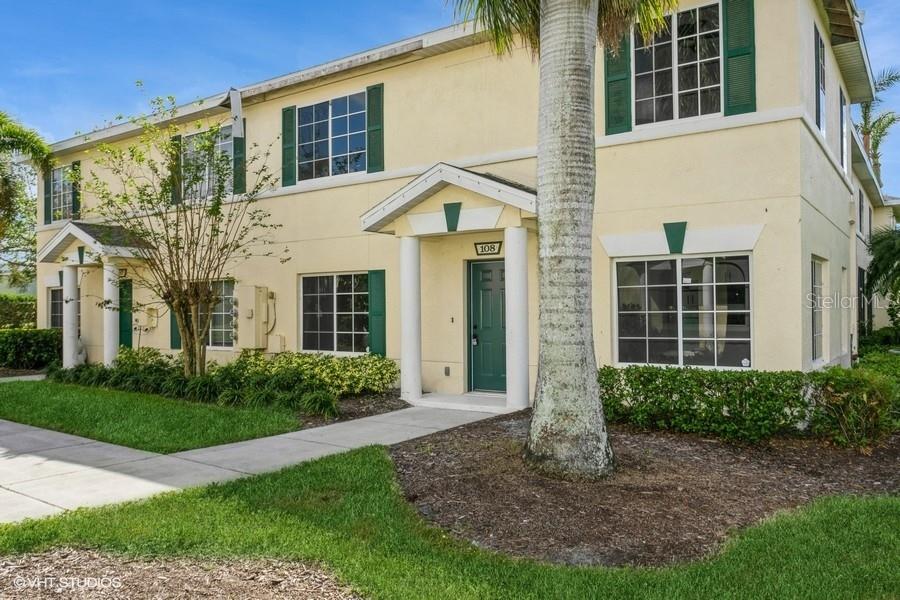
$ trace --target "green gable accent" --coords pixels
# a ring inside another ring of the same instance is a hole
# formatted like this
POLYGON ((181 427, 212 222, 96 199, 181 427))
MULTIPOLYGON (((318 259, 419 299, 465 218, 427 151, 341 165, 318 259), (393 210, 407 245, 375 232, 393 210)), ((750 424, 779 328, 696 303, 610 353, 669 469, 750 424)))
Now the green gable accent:
POLYGON ((604 75, 605 79, 605 107, 606 135, 612 135, 631 131, 632 126, 631 101, 631 36, 627 34, 622 39, 617 54, 613 54, 609 49, 604 53, 605 59, 604 75))
POLYGON ((671 223, 663 223, 670 254, 679 254, 683 252, 684 242, 686 232, 687 222, 675 222, 671 223))
POLYGON ((83 246, 78 246, 77 249, 79 264, 84 264, 85 247, 83 246))
POLYGON ((297 115, 296 106, 290 106, 282 109, 282 187, 296 185, 297 153, 296 142, 297 134, 296 119, 297 115))
POLYGON ((384 170, 384 134, 383 111, 383 83, 367 87, 367 172, 380 172, 384 170))
POLYGON ((460 216, 462 203, 460 202, 453 203, 445 203, 443 207, 445 215, 445 219, 448 233, 457 231, 459 219, 460 216))
POLYGON ((180 350, 182 347, 182 341, 175 314, 170 308, 169 312, 170 320, 170 349, 175 349, 180 350))
POLYGON ((52 212, 51 189, 51 170, 48 168, 43 174, 43 188, 44 224, 48 224, 52 223, 52 212))
POLYGON ((369 349, 371 353, 386 356, 386 309, 385 270, 369 270, 368 275, 369 315, 369 349))
POLYGON ((78 219, 80 216, 80 210, 81 182, 80 161, 75 161, 71 164, 72 188, 72 219, 78 219))
POLYGON ((170 192, 172 204, 180 204, 182 200, 182 136, 176 135, 171 138, 172 150, 172 163, 170 177, 170 192))
MULTIPOLYGON (((233 140, 233 184, 232 189, 234 194, 242 194, 246 192, 246 137, 234 137, 233 140)), ((244 136, 246 136, 246 120, 244 120, 244 136)))
POLYGON ((59 286, 62 287, 63 283, 63 272, 61 269, 58 273, 59 286))
POLYGON ((755 34, 754 0, 722 0, 723 11, 724 103, 724 112, 725 116, 756 112, 755 34))

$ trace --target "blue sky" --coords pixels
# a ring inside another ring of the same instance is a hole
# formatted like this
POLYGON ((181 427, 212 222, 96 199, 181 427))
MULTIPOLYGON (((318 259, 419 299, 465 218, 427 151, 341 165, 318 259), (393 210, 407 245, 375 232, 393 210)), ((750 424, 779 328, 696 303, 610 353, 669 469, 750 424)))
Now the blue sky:
MULTIPOLYGON (((313 3, 308 0, 255 2, 228 0, 155 0, 151 2, 94 0, 89 2, 1 0, 6 23, 0 42, 0 107, 52 140, 64 139, 79 131, 87 131, 118 115, 145 112, 149 97, 172 94, 182 103, 225 90, 231 86, 255 82, 450 24, 454 15, 443 0, 344 0, 340 3, 313 3), (136 88, 135 81, 142 80, 143 89, 136 88)), ((900 11, 895 0, 857 0, 866 15, 865 29, 874 71, 893 63, 900 66, 900 11)), ((883 171, 887 192, 900 196, 900 126, 883 151, 883 171)), ((885 106, 900 110, 900 86, 885 97, 885 106)))

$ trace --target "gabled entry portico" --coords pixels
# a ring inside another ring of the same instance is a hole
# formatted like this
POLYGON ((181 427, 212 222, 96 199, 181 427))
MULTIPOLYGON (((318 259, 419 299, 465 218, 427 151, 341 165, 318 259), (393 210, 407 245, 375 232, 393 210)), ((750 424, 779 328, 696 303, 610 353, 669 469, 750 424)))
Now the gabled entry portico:
POLYGON ((120 259, 136 257, 136 252, 142 245, 120 227, 80 222, 69 222, 37 253, 38 262, 61 265, 61 283, 63 298, 63 317, 62 321, 63 343, 62 363, 64 368, 71 368, 79 364, 79 332, 77 306, 79 291, 79 269, 102 269, 103 280, 102 289, 103 363, 109 365, 116 359, 120 345, 123 341, 130 344, 131 292, 131 281, 120 279, 120 259), (127 317, 129 322, 123 325, 123 317, 127 317), (124 300, 125 306, 121 306, 120 300, 124 300))
POLYGON ((401 395, 409 402, 423 402, 423 389, 434 394, 431 399, 486 391, 505 394, 505 408, 525 408, 529 403, 533 364, 529 333, 529 270, 534 268, 536 257, 535 191, 527 186, 494 175, 475 172, 439 163, 364 214, 361 227, 366 231, 390 234, 400 238, 400 263, 399 267, 401 395))

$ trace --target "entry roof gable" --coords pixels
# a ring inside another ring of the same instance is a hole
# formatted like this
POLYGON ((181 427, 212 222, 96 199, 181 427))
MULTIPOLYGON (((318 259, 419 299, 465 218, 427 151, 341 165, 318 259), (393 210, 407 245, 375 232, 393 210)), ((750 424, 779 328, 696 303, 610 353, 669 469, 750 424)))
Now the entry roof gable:
POLYGON ((536 191, 529 186, 493 174, 479 173, 440 162, 436 164, 362 215, 361 220, 361 227, 364 231, 377 232, 396 219, 448 186, 453 185, 495 200, 501 203, 532 213, 536 213, 536 191))
POLYGON ((64 255, 73 243, 80 243, 84 245, 87 251, 96 256, 123 257, 130 257, 135 255, 134 251, 143 248, 147 248, 147 244, 123 228, 118 226, 73 221, 68 223, 53 236, 39 251, 37 257, 38 262, 55 262, 64 255))

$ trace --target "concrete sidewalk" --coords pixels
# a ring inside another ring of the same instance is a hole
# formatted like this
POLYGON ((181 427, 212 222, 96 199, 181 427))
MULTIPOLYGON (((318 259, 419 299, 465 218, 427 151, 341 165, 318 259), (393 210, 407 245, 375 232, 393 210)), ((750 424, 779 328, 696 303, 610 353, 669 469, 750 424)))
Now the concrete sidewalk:
POLYGON ((320 457, 374 444, 392 444, 491 417, 490 413, 420 407, 413 407, 390 413, 269 437, 166 455, 152 453, 0 420, 0 523, 51 515, 75 508, 96 506, 148 497, 159 493, 271 471, 320 457))

